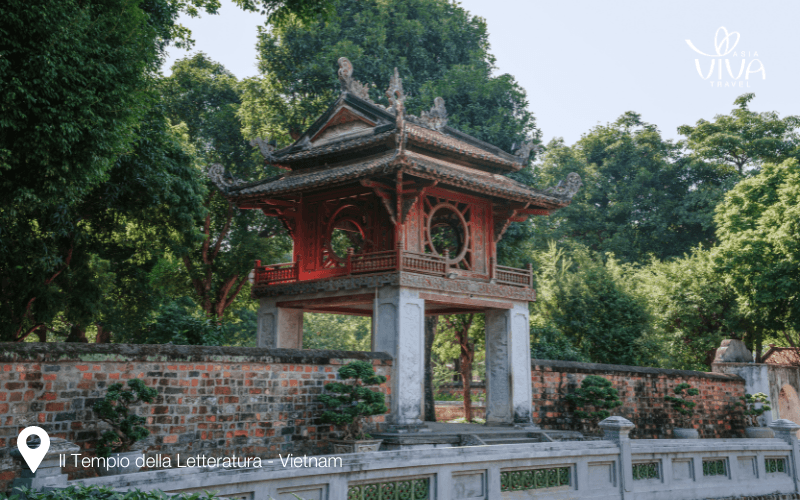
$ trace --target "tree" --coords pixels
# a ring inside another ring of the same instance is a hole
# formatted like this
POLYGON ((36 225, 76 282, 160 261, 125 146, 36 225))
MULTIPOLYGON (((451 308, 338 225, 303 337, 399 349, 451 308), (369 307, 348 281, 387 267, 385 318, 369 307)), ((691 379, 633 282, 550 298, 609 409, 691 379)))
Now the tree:
MULTIPOLYGON (((183 247, 175 250, 186 268, 182 274, 170 278, 187 282, 186 291, 193 294, 198 304, 208 316, 219 322, 247 284, 247 279, 256 259, 267 261, 281 257, 291 249, 291 242, 277 221, 253 210, 241 210, 228 200, 206 179, 205 213, 194 221, 203 238, 198 242, 189 234, 183 247)), ((172 120, 186 124, 189 138, 197 150, 203 168, 220 162, 230 174, 246 180, 254 180, 264 175, 263 161, 258 152, 245 141, 240 132, 241 126, 237 117, 241 98, 236 78, 220 64, 210 60, 201 52, 191 57, 177 61, 173 67, 173 74, 164 81, 163 93, 168 115, 172 120)))
POLYGON ((668 368, 704 371, 709 370, 717 349, 724 338, 741 338, 754 328, 740 313, 735 291, 719 268, 714 264, 713 251, 696 248, 689 254, 677 259, 662 262, 654 259, 651 263, 636 270, 634 278, 636 294, 647 303, 651 314, 653 328, 656 332, 655 339, 660 348, 656 354, 658 358, 658 366, 668 368))
POLYGON ((778 163, 790 157, 798 155, 798 138, 795 131, 800 125, 800 116, 788 116, 781 119, 777 112, 755 112, 748 109, 749 102, 756 97, 754 93, 747 93, 738 97, 733 103, 738 106, 728 115, 717 115, 712 123, 701 118, 694 127, 687 125, 679 126, 678 132, 687 137, 689 147, 697 157, 714 162, 720 162, 733 166, 740 175, 744 175, 746 170, 759 168, 764 161, 778 163))
POLYGON ((482 344, 484 340, 482 324, 482 315, 470 314, 463 314, 459 315, 445 315, 440 317, 440 325, 444 326, 446 332, 441 332, 439 340, 439 356, 448 360, 453 359, 455 353, 451 353, 454 347, 457 351, 457 369, 462 382, 463 405, 466 422, 472 422, 471 386, 473 374, 473 370, 476 354, 476 344, 482 344), (474 330, 471 336, 470 330, 474 330))
POLYGON ((485 23, 456 4, 443 0, 407 0, 392 2, 373 0, 334 0, 332 13, 327 19, 306 23, 279 23, 260 33, 259 44, 261 77, 245 81, 245 94, 241 113, 247 137, 270 137, 284 144, 296 138, 322 113, 338 94, 337 62, 340 57, 348 57, 356 69, 358 79, 370 85, 370 97, 377 102, 389 104, 383 92, 395 66, 403 79, 403 86, 409 98, 406 103, 408 112, 417 115, 431 106, 435 97, 443 97, 449 111, 450 123, 502 148, 510 149, 514 142, 521 144, 527 134, 535 134, 534 118, 526 109, 527 104, 524 91, 509 74, 493 77, 494 59, 489 52, 488 35, 485 23))
POLYGON ((234 0, 234 2, 245 10, 254 11, 259 11, 263 14, 268 15, 267 22, 274 22, 289 21, 297 19, 301 21, 306 20, 312 20, 320 17, 325 18, 331 12, 332 2, 329 0, 234 0))
POLYGON ((713 208, 721 198, 731 173, 727 168, 684 157, 680 145, 663 139, 655 126, 644 122, 638 114, 629 111, 613 123, 594 128, 573 146, 567 146, 557 140, 548 144, 541 165, 536 171, 537 185, 553 185, 573 170, 581 175, 583 186, 570 205, 551 216, 535 220, 537 249, 545 250, 548 241, 569 238, 585 245, 595 252, 611 253, 624 262, 646 263, 650 254, 660 259, 682 255, 698 244, 710 245, 714 241, 713 208))
POLYGON ((136 130, 148 109, 148 89, 165 46, 171 42, 188 43, 188 32, 175 23, 180 10, 196 14, 198 7, 213 13, 219 5, 215 0, 130 2, 119 0, 61 1, 27 2, 12 0, 0 6, 0 184, 0 298, 5 315, 14 324, 4 325, 0 338, 17 342, 52 318, 54 308, 49 306, 59 293, 53 282, 63 274, 75 257, 81 215, 76 210, 91 192, 104 182, 121 154, 128 152, 137 137, 136 130))
MULTIPOLYGON (((0 338, 19 341, 36 328, 48 327, 56 317, 69 328, 68 340, 86 341, 86 327, 111 319, 109 326, 130 327, 113 320, 134 310, 144 321, 153 294, 142 274, 144 269, 153 264, 174 239, 174 232, 191 232, 193 219, 202 214, 199 203, 199 185, 193 156, 187 151, 181 128, 170 126, 157 103, 150 101, 150 110, 134 133, 137 137, 130 152, 117 159, 104 182, 88 193, 83 200, 70 208, 69 215, 74 218, 73 229, 64 239, 64 245, 69 245, 68 260, 54 274, 52 279, 41 282, 28 280, 33 264, 11 268, 5 271, 11 279, 4 283, 3 294, 29 296, 23 317, 16 316, 18 303, 12 300, 4 301, 1 307, 13 321, 4 323, 0 330, 0 338)), ((35 227, 36 219, 20 217, 14 220, 14 224, 35 227)), ((14 259, 23 250, 14 248, 14 259)))
POLYGON ((765 163, 756 175, 742 181, 726 195, 724 202, 717 208, 716 219, 720 243, 714 255, 716 262, 737 294, 742 311, 758 328, 753 334, 757 360, 760 361, 763 339, 766 332, 800 333, 800 223, 800 167, 797 160, 791 159, 778 164, 765 163))
POLYGON ((575 247, 568 258, 564 249, 551 244, 550 249, 542 255, 536 278, 536 287, 539 292, 539 299, 534 305, 532 321, 536 324, 552 325, 570 339, 574 346, 587 355, 592 362, 635 365, 646 364, 651 361, 644 342, 650 327, 649 318, 645 304, 625 287, 622 274, 630 272, 611 258, 605 263, 582 247, 575 247))
POLYGON ((326 349, 360 351, 369 351, 371 337, 370 318, 364 317, 327 314, 319 314, 305 313, 304 317, 303 332, 303 349, 326 349))

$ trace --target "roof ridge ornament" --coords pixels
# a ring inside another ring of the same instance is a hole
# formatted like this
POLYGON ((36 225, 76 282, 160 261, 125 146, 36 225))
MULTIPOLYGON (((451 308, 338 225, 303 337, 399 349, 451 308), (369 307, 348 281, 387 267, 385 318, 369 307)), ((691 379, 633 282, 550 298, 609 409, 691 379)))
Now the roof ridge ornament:
POLYGON ((560 181, 556 187, 547 188, 544 192, 547 194, 563 198, 567 198, 571 200, 578 191, 581 186, 583 185, 579 174, 572 172, 567 175, 566 181, 560 181))
POLYGON ((445 127, 448 121, 447 112, 445 106, 445 100, 441 97, 436 97, 434 100, 434 104, 429 111, 422 111, 421 115, 418 120, 423 125, 434 130, 439 131, 445 127))
POLYGON ((215 163, 210 166, 207 171, 207 175, 212 182, 224 193, 227 194, 231 188, 246 184, 246 182, 240 179, 233 177, 230 173, 226 173, 224 166, 218 163, 215 163))
POLYGON ((385 93, 391 105, 387 110, 388 112, 398 115, 398 121, 402 121, 404 113, 404 103, 406 98, 402 84, 402 80, 399 76, 398 68, 395 66, 393 75, 390 80, 390 84, 385 93))
POLYGON ((347 92, 352 94, 366 101, 373 102, 369 97, 368 86, 352 78, 353 70, 353 66, 347 57, 340 57, 338 60, 339 68, 338 73, 338 77, 340 81, 342 93, 347 92))
POLYGON ((538 145, 534 144, 534 139, 530 138, 525 141, 521 145, 514 153, 515 156, 523 160, 523 162, 527 162, 530 156, 531 152, 539 150, 538 145))
POLYGON ((276 144, 275 140, 270 140, 256 137, 248 143, 253 147, 257 147, 259 151, 266 161, 271 164, 274 158, 273 153, 276 148, 276 144))

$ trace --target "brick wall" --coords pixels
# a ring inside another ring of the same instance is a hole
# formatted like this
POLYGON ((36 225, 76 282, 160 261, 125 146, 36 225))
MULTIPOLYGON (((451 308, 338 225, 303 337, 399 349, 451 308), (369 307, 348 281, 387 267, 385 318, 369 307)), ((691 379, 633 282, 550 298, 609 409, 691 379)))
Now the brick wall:
MULTIPOLYGON (((339 437, 330 426, 319 424, 316 395, 321 393, 324 384, 334 379, 339 366, 355 360, 370 360, 379 374, 390 377, 391 357, 382 353, 161 345, 0 343, 0 491, 4 491, 20 469, 9 453, 23 427, 38 425, 54 437, 60 437, 78 444, 86 455, 92 455, 98 432, 98 423, 91 408, 109 384, 140 377, 148 386, 158 388, 160 395, 155 403, 141 408, 152 434, 144 443, 149 455, 170 455, 173 465, 175 453, 210 456, 247 456, 276 457, 279 453, 310 454, 330 453, 329 439, 339 437)), ((92 470, 68 468, 71 478, 93 476, 92 470)), ((382 422, 384 417, 375 417, 375 422, 382 422)))
POLYGON ((694 424, 703 438, 743 437, 743 423, 740 410, 733 410, 733 405, 745 392, 745 380, 738 376, 725 374, 614 365, 542 360, 532 360, 532 370, 534 421, 544 429, 575 430, 592 433, 593 430, 570 420, 571 409, 564 397, 573 391, 587 375, 598 375, 611 380, 623 404, 613 412, 632 421, 637 426, 630 435, 635 438, 672 438, 672 428, 681 426, 663 397, 677 384, 685 382, 700 390, 694 424))

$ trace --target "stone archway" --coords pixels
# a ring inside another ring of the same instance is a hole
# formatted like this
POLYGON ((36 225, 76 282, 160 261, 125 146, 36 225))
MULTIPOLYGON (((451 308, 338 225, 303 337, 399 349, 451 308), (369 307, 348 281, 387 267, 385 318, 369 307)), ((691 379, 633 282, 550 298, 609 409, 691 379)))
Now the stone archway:
POLYGON ((778 413, 780 418, 790 420, 796 423, 800 423, 800 398, 794 388, 788 384, 784 384, 779 391, 778 406, 778 413))

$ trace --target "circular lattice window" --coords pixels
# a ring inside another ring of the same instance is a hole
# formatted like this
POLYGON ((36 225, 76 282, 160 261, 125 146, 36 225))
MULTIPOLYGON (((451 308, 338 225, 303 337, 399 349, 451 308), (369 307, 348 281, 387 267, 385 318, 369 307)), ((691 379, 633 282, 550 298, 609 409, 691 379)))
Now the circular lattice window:
POLYGON ((443 257, 447 251, 449 258, 448 264, 455 264, 461 261, 466 254, 469 244, 469 235, 468 226, 462 213, 454 205, 447 203, 440 203, 432 208, 427 223, 427 243, 430 251, 443 257))
POLYGON ((328 252, 335 260, 344 261, 347 257, 347 251, 352 247, 354 255, 364 252, 364 230, 355 217, 344 217, 339 217, 329 226, 328 233, 328 252))

